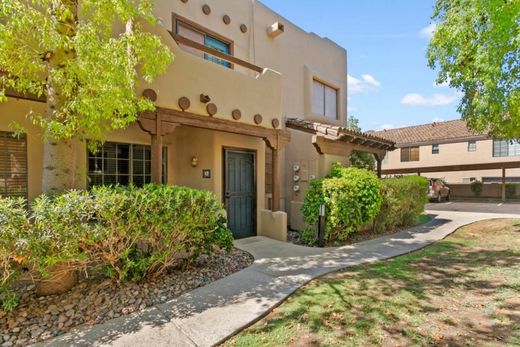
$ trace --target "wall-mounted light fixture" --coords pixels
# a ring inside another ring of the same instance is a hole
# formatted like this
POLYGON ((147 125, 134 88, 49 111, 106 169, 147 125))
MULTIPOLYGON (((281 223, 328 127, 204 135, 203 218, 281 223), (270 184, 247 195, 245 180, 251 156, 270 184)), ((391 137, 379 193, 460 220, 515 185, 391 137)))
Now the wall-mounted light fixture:
POLYGON ((284 32, 284 26, 283 24, 279 22, 276 22, 267 28, 267 35, 272 38, 274 38, 278 36, 284 32))
POLYGON ((198 158, 195 156, 194 155, 191 159, 191 166, 193 167, 197 167, 198 165, 198 158))

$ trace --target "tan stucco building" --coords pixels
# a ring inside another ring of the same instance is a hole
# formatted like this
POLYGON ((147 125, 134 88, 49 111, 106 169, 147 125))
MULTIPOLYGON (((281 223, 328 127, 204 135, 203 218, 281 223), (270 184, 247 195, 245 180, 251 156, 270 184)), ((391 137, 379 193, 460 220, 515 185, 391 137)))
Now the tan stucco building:
POLYGON ((520 183, 520 143, 493 139, 485 134, 475 133, 471 131, 463 120, 448 121, 380 131, 373 134, 395 142, 397 150, 388 152, 382 163, 383 173, 396 174, 419 173, 424 176, 435 178, 443 178, 446 182, 454 184, 467 184, 477 180, 487 183, 502 183, 502 168, 505 167, 505 181, 509 183, 520 183))
MULTIPOLYGON (((149 29, 159 36, 175 55, 175 60, 165 73, 150 85, 142 84, 138 92, 154 100, 157 107, 156 112, 142 115, 139 121, 126 129, 109 134, 102 150, 96 153, 89 153, 85 142, 76 142, 75 187, 83 189, 95 184, 163 182, 213 191, 226 205, 230 227, 237 238, 257 234, 285 240, 287 226, 302 228, 300 208, 309 179, 326 175, 333 161, 347 162, 348 155, 354 149, 366 150, 383 158, 386 150, 394 148, 391 141, 345 129, 347 97, 347 55, 345 49, 328 39, 306 32, 257 1, 243 0, 230 1, 207 0, 158 0, 154 9, 161 25, 149 29)), ((44 112, 44 103, 33 99, 11 97, 7 103, 0 103, 0 195, 26 195, 30 200, 41 193, 42 167, 42 142, 39 129, 31 125, 26 118, 28 111, 44 112), (27 135, 19 139, 12 139, 12 122, 18 122, 27 129, 27 135)))

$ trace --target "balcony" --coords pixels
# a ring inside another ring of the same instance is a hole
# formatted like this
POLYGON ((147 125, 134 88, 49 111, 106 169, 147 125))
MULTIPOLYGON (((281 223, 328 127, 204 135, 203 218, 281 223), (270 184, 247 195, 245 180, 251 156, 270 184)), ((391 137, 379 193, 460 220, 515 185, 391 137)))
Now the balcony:
POLYGON ((155 103, 157 107, 167 109, 232 121, 238 124, 247 124, 270 129, 281 127, 281 75, 277 72, 267 68, 263 68, 177 35, 172 34, 161 27, 149 27, 148 30, 161 37, 163 43, 169 46, 175 56, 175 60, 164 74, 159 77, 150 85, 143 84, 141 89, 153 89, 157 95, 155 103), (189 53, 182 49, 180 45, 202 52, 202 56, 211 56, 229 63, 227 67, 189 53))

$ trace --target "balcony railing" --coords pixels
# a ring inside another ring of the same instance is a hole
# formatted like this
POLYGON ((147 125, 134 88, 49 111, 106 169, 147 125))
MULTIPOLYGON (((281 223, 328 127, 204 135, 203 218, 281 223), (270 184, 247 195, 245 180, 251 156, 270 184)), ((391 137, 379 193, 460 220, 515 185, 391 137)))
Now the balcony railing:
POLYGON ((199 43, 177 34, 171 33, 172 36, 177 43, 184 45, 224 60, 230 63, 232 63, 254 71, 261 74, 264 70, 263 68, 240 59, 233 56, 219 51, 199 43))

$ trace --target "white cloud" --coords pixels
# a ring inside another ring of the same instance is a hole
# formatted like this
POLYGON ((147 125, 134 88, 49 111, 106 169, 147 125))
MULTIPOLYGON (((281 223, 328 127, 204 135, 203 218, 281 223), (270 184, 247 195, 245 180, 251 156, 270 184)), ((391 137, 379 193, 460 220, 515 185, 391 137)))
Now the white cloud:
POLYGON ((435 94, 431 97, 426 97, 418 93, 409 93, 405 95, 401 100, 401 104, 405 105, 422 106, 443 106, 451 104, 457 101, 460 97, 460 93, 450 94, 452 95, 444 94, 435 94))
POLYGON ((437 117, 435 117, 432 121, 433 123, 444 122, 445 120, 445 119, 437 117))
POLYGON ((365 93, 378 88, 381 86, 381 82, 376 79, 370 74, 362 74, 360 79, 354 77, 350 75, 347 76, 348 88, 349 93, 365 93))
POLYGON ((419 31, 419 36, 423 37, 424 38, 430 39, 432 38, 437 25, 435 24, 437 23, 432 23, 427 26, 423 28, 419 31))

